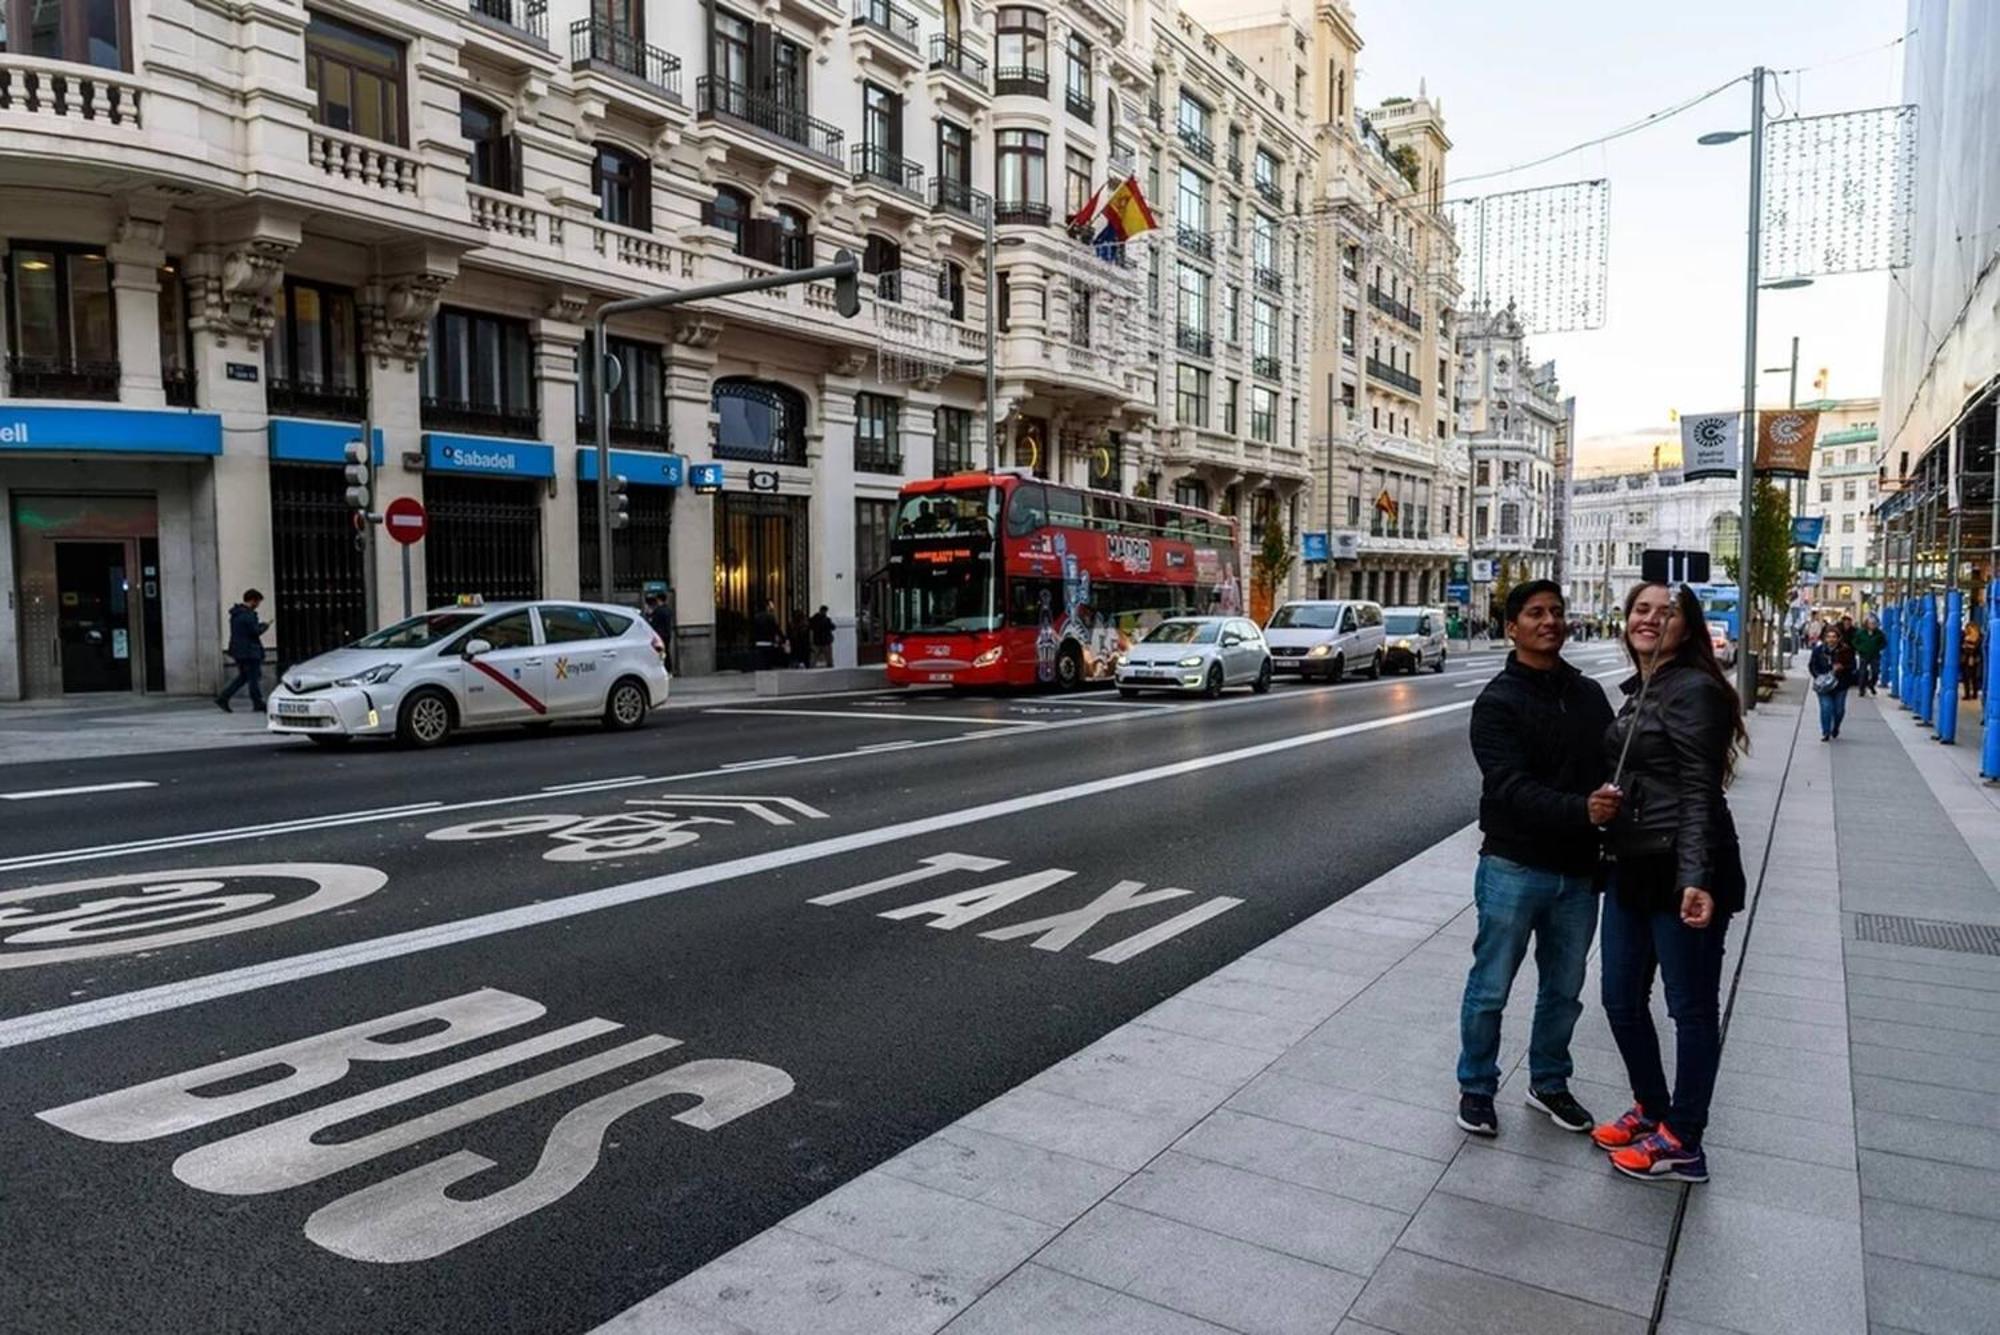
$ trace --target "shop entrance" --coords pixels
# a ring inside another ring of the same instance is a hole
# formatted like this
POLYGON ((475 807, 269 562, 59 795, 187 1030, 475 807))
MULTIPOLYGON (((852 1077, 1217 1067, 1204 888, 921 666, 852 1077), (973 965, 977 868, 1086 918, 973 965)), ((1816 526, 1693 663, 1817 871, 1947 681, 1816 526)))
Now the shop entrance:
POLYGON ((25 694, 32 699, 71 694, 165 690, 165 663, 157 509, 152 496, 112 495, 17 495, 13 505, 20 643, 25 694))
POLYGON ((132 663, 136 639, 130 616, 130 573, 133 565, 127 543, 66 541, 55 543, 59 649, 62 690, 66 693, 129 691, 133 685, 132 663))
POLYGON ((808 504, 805 498, 725 493, 717 497, 715 589, 716 609, 716 666, 723 670, 749 670, 756 667, 751 619, 770 601, 775 604, 780 626, 789 634, 794 619, 803 620, 812 610, 804 605, 809 596, 809 574, 807 562, 808 504))

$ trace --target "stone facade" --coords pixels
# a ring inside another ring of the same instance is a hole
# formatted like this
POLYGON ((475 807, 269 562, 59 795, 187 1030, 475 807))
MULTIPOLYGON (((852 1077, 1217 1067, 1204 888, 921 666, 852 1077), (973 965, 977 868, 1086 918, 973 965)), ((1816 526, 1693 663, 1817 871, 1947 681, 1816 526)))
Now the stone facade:
POLYGON ((1473 608, 1481 609, 1503 573, 1514 582, 1530 578, 1555 578, 1562 508, 1567 500, 1557 456, 1557 441, 1567 435, 1573 409, 1561 398, 1553 362, 1533 364, 1521 323, 1511 305, 1499 311, 1469 311, 1459 325, 1457 388, 1459 428, 1471 461, 1473 537, 1473 608), (1490 560, 1495 578, 1490 581, 1477 578, 1490 560))

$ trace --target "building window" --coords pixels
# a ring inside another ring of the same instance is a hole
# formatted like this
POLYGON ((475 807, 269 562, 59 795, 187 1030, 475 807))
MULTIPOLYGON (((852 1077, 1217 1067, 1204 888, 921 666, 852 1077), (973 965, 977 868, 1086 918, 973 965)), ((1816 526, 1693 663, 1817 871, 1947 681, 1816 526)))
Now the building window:
POLYGON ((365 358, 360 354, 357 306, 352 290, 298 280, 287 280, 274 307, 276 322, 265 342, 267 411, 275 413, 358 421, 365 413, 365 358))
POLYGON ((965 270, 957 261, 946 261, 940 270, 939 283, 939 298, 945 304, 950 318, 955 321, 963 321, 965 317, 965 270))
MULTIPOLYGON (((1065 212, 1068 218, 1076 218, 1089 203, 1096 186, 1091 157, 1073 148, 1067 150, 1066 161, 1065 212)), ((1092 220, 1084 219, 1084 225, 1088 226, 1092 220)))
POLYGON ((1175 483, 1173 489, 1173 501, 1176 505, 1205 510, 1209 508, 1209 495, 1207 485, 1196 478, 1183 478, 1175 483))
POLYGON ((1240 382, 1235 379, 1226 379, 1222 401, 1222 431, 1233 436, 1238 430, 1238 409, 1240 393, 1240 382))
POLYGON ((899 430, 899 401, 888 396, 864 392, 856 395, 855 468, 861 472, 898 473, 902 466, 899 430))
POLYGON ((1213 144, 1211 132, 1211 110, 1191 93, 1183 89, 1180 96, 1177 113, 1177 130, 1182 143, 1191 151, 1205 160, 1213 161, 1213 144))
POLYGON ((1047 95, 1047 54, 1046 17, 1042 11, 1018 6, 1002 6, 996 14, 996 91, 1004 95, 1047 95))
MULTIPOLYGON (((968 189, 972 179, 972 154, 970 132, 967 127, 941 119, 937 125, 938 165, 937 175, 940 179, 968 189)), ((962 188, 950 202, 968 199, 962 188)))
POLYGON ((713 200, 704 211, 703 224, 726 232, 731 236, 734 250, 739 255, 745 253, 745 243, 749 222, 750 200, 745 193, 730 187, 719 187, 713 200))
POLYGON ((1068 111, 1088 121, 1094 118, 1094 89, 1092 65, 1092 50, 1089 42, 1082 36, 1072 33, 1067 42, 1066 103, 1068 111))
POLYGON ((900 95, 874 83, 863 83, 862 142, 863 170, 872 175, 899 185, 904 183, 902 164, 902 137, 903 105, 900 95))
POLYGON ((1851 513, 1841 515, 1841 533, 1852 533, 1856 531, 1856 516, 1851 513))
POLYGON ((1819 498, 1822 503, 1830 503, 1833 498, 1833 484, 1830 482, 1822 482, 1820 486, 1820 491, 1819 498))
POLYGON ((1001 129, 996 136, 997 195, 1000 221, 1047 222, 1047 135, 1040 131, 1001 129))
MULTIPOLYGON (((660 346, 613 337, 606 340, 608 353, 619 362, 620 373, 617 386, 610 393, 609 438, 613 444, 663 451, 670 447, 664 405, 664 356, 660 346)), ((594 350, 594 335, 587 333, 578 357, 577 404, 577 435, 580 444, 594 442, 598 400, 595 372, 599 362, 594 350)))
POLYGON ((160 288, 157 303, 158 337, 166 401, 170 406, 195 407, 195 392, 188 296, 177 263, 169 261, 158 270, 160 288))
POLYGON ((768 463, 803 464, 806 458, 805 442, 806 404, 803 396, 786 385, 745 378, 724 378, 716 381, 712 390, 712 406, 717 418, 715 453, 719 458, 768 463))
POLYGON ((1072 278, 1070 282, 1069 309, 1070 317, 1070 328, 1069 339, 1072 346, 1086 349, 1091 346, 1092 309, 1092 291, 1087 281, 1081 278, 1072 278))
POLYGON ((1340 325, 1340 352, 1351 357, 1356 350, 1356 311, 1352 308, 1343 308, 1341 312, 1340 325))
POLYGON ((113 69, 129 69, 130 27, 127 6, 122 0, 14 0, 11 13, 8 0, 0 0, 0 50, 34 57, 113 69), (8 41, 10 31, 16 40, 8 41))
POLYGON ((1267 285, 1277 277, 1278 255, 1278 224, 1276 219, 1262 213, 1255 213, 1253 221, 1253 261, 1260 283, 1267 285))
POLYGON ((470 95, 461 95, 461 134, 471 145, 469 184, 484 188, 519 195, 522 190, 517 140, 507 132, 504 113, 500 109, 470 95))
POLYGON ((1851 502, 1857 499, 1857 482, 1851 479, 1843 482, 1842 487, 1842 500, 1851 502))
POLYGON ((1179 364, 1177 370, 1176 418, 1180 424, 1203 428, 1207 427, 1210 384, 1209 372, 1187 364, 1179 364))
POLYGON ((17 242, 7 257, 10 276, 7 290, 10 337, 8 363, 9 390, 14 396, 117 399, 120 373, 109 262, 100 248, 17 242))
POLYGON ((307 25, 305 42, 307 87, 316 97, 314 120, 325 127, 402 147, 407 141, 402 92, 405 47, 400 42, 313 11, 307 25))
POLYGON ((1241 345, 1240 317, 1241 288, 1234 284, 1229 284, 1223 288, 1222 321, 1224 338, 1228 345, 1234 347, 1241 345))
MULTIPOLYGON (((1208 340, 1210 276, 1205 272, 1184 263, 1177 266, 1177 320, 1180 331, 1197 336, 1204 345, 1208 340)), ((1190 349, 1206 355, 1206 348, 1190 349)))
POLYGON ((538 431, 531 334, 525 321, 465 310, 443 309, 436 315, 423 369, 421 420, 423 427, 532 438, 538 431))
POLYGON ((935 410, 934 425, 935 437, 934 460, 934 475, 942 477, 973 468, 971 433, 972 414, 969 409, 940 407, 935 410))
POLYGON ((1253 385, 1251 392, 1250 411, 1250 438, 1258 443, 1275 444, 1277 439, 1276 425, 1278 397, 1276 391, 1264 386, 1253 385))
POLYGON ((1268 362, 1269 366, 1258 366, 1258 373, 1275 379, 1279 374, 1278 321, 1277 306, 1259 299, 1253 306, 1252 353, 1257 362, 1268 362))
POLYGON ((1007 273, 997 273, 995 280, 997 288, 995 300, 995 318, 998 331, 1006 332, 1010 329, 1011 306, 1011 280, 1007 273))
POLYGON ((1260 147, 1256 151, 1254 159, 1253 180, 1258 193, 1274 203, 1282 199, 1282 188, 1280 184, 1280 165, 1278 159, 1267 150, 1260 147))
POLYGON ((1210 225, 1206 179, 1191 167, 1184 165, 1179 169, 1177 204, 1177 226, 1182 233, 1193 233, 1198 240, 1205 241, 1210 225))
POLYGON ((1502 502, 1499 509, 1499 531, 1501 536, 1506 537, 1518 536, 1520 532, 1520 506, 1514 502, 1502 502))
POLYGON ((901 300, 900 285, 901 271, 900 248, 896 242, 878 234, 868 235, 864 252, 863 271, 876 277, 876 293, 879 300, 895 303, 901 300))
POLYGON ((800 210, 789 206, 779 206, 772 228, 776 241, 776 263, 789 270, 799 270, 812 267, 814 263, 814 246, 810 228, 810 217, 800 210))
POLYGON ((615 146, 598 145, 593 170, 594 186, 598 199, 598 216, 600 220, 641 231, 651 231, 650 182, 650 162, 615 146))

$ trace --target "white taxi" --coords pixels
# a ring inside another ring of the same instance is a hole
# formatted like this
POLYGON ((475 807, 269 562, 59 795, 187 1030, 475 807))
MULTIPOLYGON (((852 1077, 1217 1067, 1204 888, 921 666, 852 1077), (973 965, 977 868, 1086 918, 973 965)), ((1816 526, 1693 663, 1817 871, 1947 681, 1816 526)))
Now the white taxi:
POLYGON ((560 719, 600 718, 611 729, 635 728, 668 699, 669 681, 662 641, 634 610, 607 605, 552 600, 501 605, 444 607, 392 624, 345 647, 286 668, 268 699, 267 729, 306 737, 327 746, 359 736, 394 736, 412 747, 434 747, 460 728, 516 724, 538 726, 560 719))

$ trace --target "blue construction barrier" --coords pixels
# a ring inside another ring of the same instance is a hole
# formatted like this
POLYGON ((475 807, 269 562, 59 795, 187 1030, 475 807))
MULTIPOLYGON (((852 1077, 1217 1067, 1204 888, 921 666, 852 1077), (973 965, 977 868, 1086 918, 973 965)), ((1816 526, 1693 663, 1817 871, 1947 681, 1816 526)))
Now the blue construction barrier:
POLYGON ((1899 605, 1891 603, 1882 608, 1877 622, 1885 640, 1879 665, 1880 684, 1892 698, 1900 699, 1897 684, 1897 668, 1902 656, 1900 650, 1901 615, 1899 605))
POLYGON ((2000 781, 2000 640, 1995 640, 2000 634, 2000 578, 1996 578, 1988 586, 1986 607, 1987 613, 1985 648, 1984 700, 1982 710, 1983 730, 1981 775, 1989 780, 2000 781))
POLYGON ((1917 713, 1919 722, 1928 725, 1936 718, 1936 696, 1939 628, 1936 595, 1926 594, 1919 598, 1919 652, 1921 661, 1917 713))
POLYGON ((1945 595, 1944 613, 1941 630, 1943 639, 1939 688, 1936 703, 1936 740, 1947 745, 1955 744, 1960 686, 1960 651, 1962 639, 1963 594, 1954 588, 1945 595))

